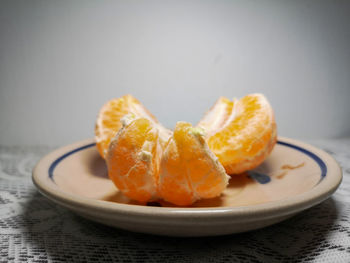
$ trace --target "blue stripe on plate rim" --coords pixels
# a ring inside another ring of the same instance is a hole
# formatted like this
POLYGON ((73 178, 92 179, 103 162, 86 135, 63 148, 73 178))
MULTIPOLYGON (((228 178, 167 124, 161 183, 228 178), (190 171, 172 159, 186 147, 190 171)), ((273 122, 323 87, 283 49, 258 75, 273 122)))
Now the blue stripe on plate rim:
MULTIPOLYGON (((313 159, 319 166, 321 170, 321 178, 320 182, 325 176, 326 178, 327 171, 327 167, 323 160, 315 154, 299 146, 281 141, 277 141, 277 145, 278 144, 294 149, 303 153, 313 159)), ((63 160, 69 156, 78 152, 94 146, 97 144, 95 143, 91 143, 74 149, 66 153, 59 157, 54 161, 52 163, 49 167, 48 171, 48 175, 51 180, 54 181, 53 177, 54 175, 54 171, 58 164, 63 160)), ((253 178, 256 180, 260 183, 262 183, 259 178, 253 178)), ((250 176, 255 177, 251 173, 250 176)))

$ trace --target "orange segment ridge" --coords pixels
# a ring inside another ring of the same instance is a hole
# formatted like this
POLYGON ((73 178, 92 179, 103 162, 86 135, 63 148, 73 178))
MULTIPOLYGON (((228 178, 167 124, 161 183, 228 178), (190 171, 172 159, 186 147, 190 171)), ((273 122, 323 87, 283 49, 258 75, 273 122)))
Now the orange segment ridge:
POLYGON ((97 148, 101 156, 105 158, 109 144, 111 140, 116 134, 122 126, 121 119, 127 114, 131 113, 137 117, 143 117, 148 119, 154 123, 159 128, 162 141, 166 142, 171 132, 159 124, 157 120, 138 100, 131 95, 125 95, 125 96, 118 98, 113 99, 109 101, 103 106, 99 112, 96 123, 95 128, 95 139, 97 148))
POLYGON ((220 129, 225 123, 230 116, 231 115, 234 102, 229 100, 229 99, 224 97, 220 97, 216 102, 212 108, 207 112, 197 125, 197 127, 199 127, 203 128, 206 132, 208 137, 212 135, 220 129))
POLYGON ((108 169, 108 173, 110 178, 121 192, 131 199, 139 201, 143 203, 154 200, 158 198, 157 188, 158 181, 160 160, 162 151, 159 140, 159 131, 151 121, 145 118, 138 118, 134 119, 129 117, 124 123, 124 127, 120 129, 116 136, 111 141, 106 159, 108 169))
POLYGON ((239 100, 232 101, 232 107, 227 105, 231 105, 227 99, 221 98, 211 110, 204 117, 197 125, 205 127, 208 134, 206 140, 210 148, 216 155, 228 174, 237 174, 256 167, 264 161, 275 145, 277 138, 277 129, 272 108, 266 98, 261 94, 252 94, 246 96, 239 100), (215 125, 216 118, 220 120, 220 125, 215 125), (209 118, 210 114, 216 116, 215 118, 209 118), (219 108, 225 110, 216 110, 219 108))
POLYGON ((190 123, 182 122, 178 122, 173 135, 169 140, 164 150, 162 158, 159 179, 159 193, 163 199, 177 205, 189 205, 202 198, 212 198, 218 196, 227 187, 228 179, 224 169, 215 156, 209 149, 204 139, 203 129, 198 128, 193 128, 190 123))

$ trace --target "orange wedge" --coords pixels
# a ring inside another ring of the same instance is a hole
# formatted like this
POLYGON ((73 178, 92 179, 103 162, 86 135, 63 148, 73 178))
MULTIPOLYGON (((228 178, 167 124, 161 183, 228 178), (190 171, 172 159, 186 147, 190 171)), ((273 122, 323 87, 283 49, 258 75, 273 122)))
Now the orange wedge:
POLYGON ((111 141, 106 159, 109 177, 123 194, 132 199, 144 203, 157 199, 158 195, 157 191, 160 160, 162 152, 159 137, 159 130, 151 121, 145 118, 134 118, 129 116, 124 119, 124 127, 120 129, 116 136, 111 141))
POLYGON ((220 98, 214 106, 204 117, 197 126, 202 126, 206 129, 207 135, 206 140, 210 148, 218 158, 228 174, 237 174, 255 168, 263 162, 272 150, 276 142, 277 136, 277 129, 272 108, 266 98, 261 94, 252 94, 246 96, 239 100, 235 100, 231 102, 225 98, 220 98))
POLYGON ((166 142, 169 136, 170 136, 170 132, 158 123, 157 119, 140 103, 137 99, 130 95, 125 95, 125 96, 108 101, 101 109, 98 115, 95 127, 95 139, 97 148, 101 156, 105 158, 109 144, 111 140, 116 134, 122 126, 121 120, 126 114, 131 113, 137 117, 143 117, 148 119, 155 124, 159 128, 162 140, 162 141, 166 142))
POLYGON ((223 167, 218 161, 215 155, 209 149, 204 138, 203 130, 199 128, 193 128, 191 124, 184 122, 178 122, 173 135, 169 140, 164 150, 161 162, 159 178, 159 192, 161 197, 165 200, 174 204, 184 206, 190 205, 196 201, 203 198, 212 198, 218 196, 226 187, 228 182, 228 178, 223 167))
POLYGON ((214 105, 205 115, 200 121, 197 125, 197 127, 199 127, 203 128, 206 132, 206 136, 209 137, 219 130, 225 124, 227 120, 230 116, 232 112, 233 105, 234 103, 227 98, 225 97, 220 97, 216 102, 214 105))

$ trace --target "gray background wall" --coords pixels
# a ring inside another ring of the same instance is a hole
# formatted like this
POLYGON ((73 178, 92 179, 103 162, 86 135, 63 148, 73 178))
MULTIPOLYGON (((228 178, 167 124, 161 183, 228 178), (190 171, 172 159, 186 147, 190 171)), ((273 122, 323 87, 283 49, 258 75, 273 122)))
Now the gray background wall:
POLYGON ((238 97, 254 92, 264 93, 274 107, 280 135, 299 138, 332 138, 350 135, 350 7, 350 1, 135 1, 0 1, 0 144, 41 144, 60 145, 93 136, 94 121, 100 106, 108 99, 130 93, 140 99, 167 127, 173 127, 178 119, 195 123, 220 95, 238 97))

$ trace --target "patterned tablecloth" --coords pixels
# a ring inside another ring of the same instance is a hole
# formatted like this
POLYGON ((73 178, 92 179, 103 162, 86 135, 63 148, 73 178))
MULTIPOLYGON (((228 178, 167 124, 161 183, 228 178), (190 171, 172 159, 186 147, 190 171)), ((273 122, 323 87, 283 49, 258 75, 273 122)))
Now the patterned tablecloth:
POLYGON ((350 262, 350 139, 314 141, 313 144, 324 149, 333 156, 342 165, 344 178, 340 187, 334 195, 323 203, 279 224, 255 231, 241 234, 217 237, 195 238, 175 238, 154 236, 123 231, 92 222, 82 218, 48 200, 37 192, 31 181, 31 172, 34 165, 41 157, 53 149, 48 147, 16 147, 0 146, 0 262, 122 262, 270 262, 350 262))

